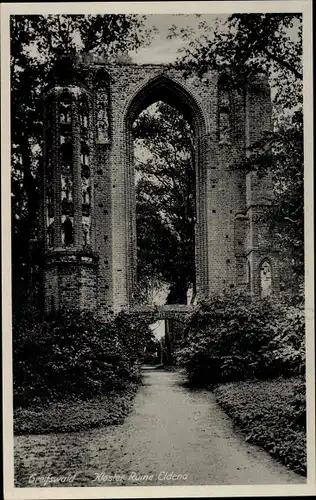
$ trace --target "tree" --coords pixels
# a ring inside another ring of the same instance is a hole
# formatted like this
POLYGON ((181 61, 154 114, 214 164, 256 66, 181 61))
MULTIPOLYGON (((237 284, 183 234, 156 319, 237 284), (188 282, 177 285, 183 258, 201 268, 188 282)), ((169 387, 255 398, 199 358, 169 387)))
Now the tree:
POLYGON ((267 134, 251 149, 249 157, 234 165, 233 168, 239 168, 245 171, 255 170, 259 176, 265 174, 268 170, 272 171, 274 191, 274 201, 271 207, 267 207, 261 216, 261 220, 269 227, 273 234, 274 243, 280 250, 280 268, 281 288, 286 292, 296 296, 303 294, 304 260, 304 186, 303 151, 304 147, 303 140, 303 119, 301 111, 296 111, 289 119, 287 124, 281 123, 275 131, 267 134))
POLYGON ((174 108, 160 101, 154 109, 150 109, 142 113, 136 121, 133 128, 136 145, 141 146, 146 153, 142 158, 138 158, 135 166, 138 179, 137 188, 137 210, 138 284, 141 289, 157 287, 163 283, 169 285, 168 303, 187 303, 187 294, 189 287, 195 289, 195 264, 194 241, 195 219, 195 181, 193 132, 185 118, 174 108))
POLYGON ((288 271, 280 273, 290 287, 302 281, 304 273, 304 200, 303 177, 303 119, 302 106, 303 98, 302 85, 303 81, 302 60, 302 15, 298 13, 282 14, 269 14, 234 14, 224 21, 219 21, 213 30, 204 20, 199 24, 203 34, 196 38, 190 31, 177 32, 176 25, 170 28, 170 37, 182 36, 189 40, 188 47, 178 59, 178 64, 189 72, 196 71, 203 75, 210 68, 229 74, 239 89, 244 88, 257 73, 267 72, 272 89, 274 129, 248 151, 249 157, 233 167, 256 171, 261 174, 269 169, 272 173, 275 196, 274 204, 265 216, 266 221, 270 221, 283 255, 281 259, 288 271))
POLYGON ((170 29, 169 38, 181 36, 189 40, 188 45, 183 55, 178 58, 178 64, 187 69, 203 74, 210 68, 216 69, 230 74, 235 81, 237 86, 250 80, 253 75, 264 72, 269 74, 270 82, 276 93, 274 97, 274 105, 280 104, 283 109, 291 109, 295 106, 302 103, 302 83, 303 78, 302 63, 302 15, 298 13, 280 14, 268 14, 233 14, 224 21, 218 21, 213 29, 205 21, 201 21, 199 27, 202 32, 197 38, 193 33, 182 30, 180 34, 174 24, 170 29))
POLYGON ((88 59, 96 56, 109 59, 118 53, 122 55, 147 43, 151 35, 144 25, 144 17, 132 15, 114 15, 21 15, 11 16, 11 117, 12 167, 12 268, 14 308, 21 304, 27 293, 27 276, 30 266, 29 258, 30 254, 29 247, 31 239, 37 236, 38 218, 39 186, 37 180, 37 175, 40 165, 42 138, 42 104, 41 97, 49 72, 57 58, 62 55, 70 55, 88 59))

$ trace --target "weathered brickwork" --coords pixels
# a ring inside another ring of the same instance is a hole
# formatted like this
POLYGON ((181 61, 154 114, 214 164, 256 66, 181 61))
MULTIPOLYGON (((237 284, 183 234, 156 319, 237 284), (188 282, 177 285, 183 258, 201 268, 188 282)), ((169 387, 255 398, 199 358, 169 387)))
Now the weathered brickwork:
POLYGON ((227 289, 248 288, 255 296, 260 294, 260 267, 264 259, 268 259, 272 269, 273 292, 278 293, 278 255, 262 222, 257 221, 263 206, 270 203, 272 198, 271 181, 269 177, 262 179, 251 173, 246 175, 230 168, 230 164, 244 156, 246 151, 271 125, 270 89, 263 76, 241 91, 228 83, 226 77, 210 71, 202 77, 187 77, 181 70, 161 65, 103 64, 92 63, 88 66, 78 63, 54 74, 44 98, 46 133, 44 152, 42 230, 46 259, 44 275, 45 307, 47 311, 64 306, 86 309, 97 309, 106 315, 110 312, 133 307, 136 260, 136 218, 133 158, 132 123, 141 111, 154 102, 162 100, 178 108, 193 125, 196 145, 196 198, 197 212, 196 235, 196 268, 198 300, 222 292, 227 289), (69 165, 62 165, 64 152, 59 150, 61 133, 70 143, 71 159, 69 165), (69 101, 71 116, 66 115, 69 101), (53 207, 47 208, 53 195, 53 207), (67 135, 67 121, 71 124, 67 135), (66 116, 59 115, 64 108, 66 116))

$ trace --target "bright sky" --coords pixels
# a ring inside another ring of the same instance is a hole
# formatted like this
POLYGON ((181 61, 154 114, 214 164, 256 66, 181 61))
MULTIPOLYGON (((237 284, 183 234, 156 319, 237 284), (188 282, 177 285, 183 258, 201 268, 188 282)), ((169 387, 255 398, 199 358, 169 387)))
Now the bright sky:
POLYGON ((165 322, 164 320, 159 320, 148 327, 151 329, 156 339, 159 340, 162 338, 160 337, 164 337, 165 333, 165 322))
POLYGON ((151 63, 171 63, 175 61, 178 49, 185 47, 188 42, 186 42, 180 38, 169 40, 167 38, 169 28, 174 24, 180 29, 188 27, 196 32, 196 34, 201 33, 199 29, 199 23, 204 21, 210 26, 214 25, 215 19, 224 19, 228 16, 223 16, 207 14, 198 16, 194 15, 174 15, 156 14, 154 15, 148 15, 146 21, 146 27, 151 28, 149 27, 155 26, 159 32, 154 35, 153 40, 149 47, 141 48, 138 53, 132 52, 131 54, 133 61, 140 64, 151 63))
MULTIPOLYGON (((215 26, 217 21, 224 22, 230 15, 220 14, 207 14, 195 15, 177 14, 173 15, 167 14, 155 14, 148 15, 145 24, 147 28, 156 27, 158 31, 154 36, 151 44, 147 47, 142 48, 137 52, 130 52, 133 62, 141 64, 152 63, 173 63, 179 55, 178 50, 184 48, 188 45, 189 41, 183 40, 181 36, 173 39, 166 39, 169 33, 169 29, 172 25, 176 25, 178 30, 189 28, 194 33, 194 37, 207 34, 208 37, 212 36, 211 33, 215 26), (199 27, 200 23, 205 23, 208 27, 208 33, 199 27)), ((293 27, 288 29, 287 32, 293 40, 297 40, 297 33, 299 22, 294 20, 293 27)), ((275 85, 271 80, 272 99, 274 99, 276 90, 275 85)))

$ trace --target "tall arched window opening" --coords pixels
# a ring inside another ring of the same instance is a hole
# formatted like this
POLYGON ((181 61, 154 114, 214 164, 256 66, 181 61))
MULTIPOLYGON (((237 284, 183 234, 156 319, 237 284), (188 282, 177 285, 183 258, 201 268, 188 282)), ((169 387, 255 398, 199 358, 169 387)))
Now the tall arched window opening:
POLYGON ((133 124, 136 203, 137 268, 136 302, 140 302, 162 304, 188 304, 194 301, 196 293, 195 272, 195 225, 196 219, 195 194, 195 153, 193 129, 183 114, 175 108, 163 101, 157 101, 139 114, 133 124))

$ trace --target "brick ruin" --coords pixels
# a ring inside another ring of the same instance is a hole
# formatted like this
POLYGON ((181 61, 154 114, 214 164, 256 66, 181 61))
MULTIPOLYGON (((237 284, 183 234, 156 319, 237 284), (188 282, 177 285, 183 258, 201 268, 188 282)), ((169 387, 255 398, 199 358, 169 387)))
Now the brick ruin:
POLYGON ((142 110, 157 101, 163 101, 175 107, 186 116, 192 125, 195 137, 196 195, 196 241, 195 248, 197 299, 201 300, 229 289, 247 288, 254 297, 278 293, 278 254, 266 226, 257 219, 264 207, 272 202, 272 187, 269 175, 260 178, 253 172, 247 173, 229 168, 232 163, 245 157, 248 148, 261 138, 263 131, 271 129, 271 101, 269 84, 264 76, 259 76, 246 87, 238 90, 226 76, 211 70, 201 77, 185 75, 181 69, 162 65, 110 64, 74 62, 63 60, 56 65, 44 96, 44 156, 41 177, 42 197, 40 237, 44 247, 43 272, 45 312, 64 307, 91 310, 96 309, 105 315, 125 309, 133 310, 136 262, 136 222, 133 156, 132 123, 142 110))

